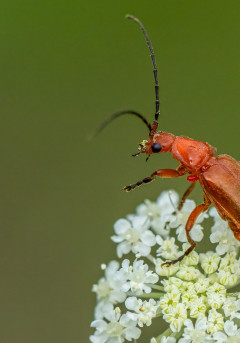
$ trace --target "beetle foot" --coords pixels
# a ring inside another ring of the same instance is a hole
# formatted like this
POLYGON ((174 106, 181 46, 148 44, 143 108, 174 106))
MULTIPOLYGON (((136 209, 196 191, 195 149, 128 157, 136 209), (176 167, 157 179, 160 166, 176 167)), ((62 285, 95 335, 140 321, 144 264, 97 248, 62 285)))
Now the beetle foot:
POLYGON ((142 186, 140 185, 148 183, 152 181, 153 181, 153 177, 147 177, 142 180, 137 182, 137 183, 127 186, 123 187, 122 190, 122 191, 126 191, 128 192, 132 190, 137 187, 142 186))
POLYGON ((169 266, 177 263, 182 261, 183 260, 185 256, 187 256, 186 252, 178 258, 170 261, 164 262, 166 263, 161 264, 161 266, 165 266, 169 267, 169 266))
POLYGON ((130 191, 134 189, 135 188, 134 185, 128 185, 130 186, 126 186, 121 189, 123 191, 129 192, 130 191))

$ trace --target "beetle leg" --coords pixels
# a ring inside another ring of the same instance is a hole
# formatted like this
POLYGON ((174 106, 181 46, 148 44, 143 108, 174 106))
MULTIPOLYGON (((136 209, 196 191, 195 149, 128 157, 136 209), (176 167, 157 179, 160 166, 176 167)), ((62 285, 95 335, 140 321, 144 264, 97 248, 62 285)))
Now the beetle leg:
POLYGON ((185 201, 189 195, 193 190, 196 184, 195 182, 193 183, 190 184, 190 185, 183 195, 180 202, 178 206, 178 207, 179 212, 182 208, 185 201))
POLYGON ((185 253, 178 258, 174 260, 167 262, 163 263, 163 265, 165 265, 169 266, 178 262, 182 261, 184 257, 188 255, 193 251, 196 246, 196 242, 190 237, 190 232, 194 225, 197 219, 200 214, 208 209, 211 203, 211 202, 205 195, 204 198, 204 202, 201 204, 195 207, 195 208, 191 213, 189 217, 185 226, 185 228, 187 239, 190 244, 190 246, 185 252, 185 253))
POLYGON ((125 186, 125 187, 121 189, 124 190, 128 192, 141 185, 145 183, 148 183, 152 181, 158 176, 158 177, 167 178, 175 178, 183 175, 187 173, 187 171, 183 169, 178 168, 177 170, 171 169, 160 169, 156 171, 149 177, 145 178, 142 180, 137 182, 137 183, 129 185, 130 186, 125 186))

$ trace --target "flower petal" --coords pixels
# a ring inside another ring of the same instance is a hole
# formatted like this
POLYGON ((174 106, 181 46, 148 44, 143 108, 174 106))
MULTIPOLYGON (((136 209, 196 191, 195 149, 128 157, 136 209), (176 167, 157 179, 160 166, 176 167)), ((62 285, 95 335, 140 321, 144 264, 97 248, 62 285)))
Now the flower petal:
POLYGON ((141 234, 141 239, 143 243, 149 246, 154 246, 156 243, 156 238, 154 234, 149 230, 147 230, 141 234))

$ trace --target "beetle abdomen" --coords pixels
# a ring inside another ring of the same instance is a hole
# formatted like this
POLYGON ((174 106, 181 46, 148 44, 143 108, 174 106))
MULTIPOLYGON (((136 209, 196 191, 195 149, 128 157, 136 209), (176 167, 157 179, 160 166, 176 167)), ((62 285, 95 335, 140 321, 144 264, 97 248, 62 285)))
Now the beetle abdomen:
POLYGON ((228 220, 230 227, 234 233, 236 238, 240 241, 240 164, 234 159, 228 155, 219 155, 219 156, 211 158, 210 162, 209 160, 210 167, 200 175, 199 179, 202 186, 207 196, 211 201, 216 208, 219 214, 224 220, 228 220))

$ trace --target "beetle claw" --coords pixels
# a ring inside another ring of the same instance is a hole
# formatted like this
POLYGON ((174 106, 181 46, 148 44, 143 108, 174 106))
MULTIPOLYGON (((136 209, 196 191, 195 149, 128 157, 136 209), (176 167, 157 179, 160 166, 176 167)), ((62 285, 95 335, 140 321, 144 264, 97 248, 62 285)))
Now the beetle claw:
POLYGON ((173 264, 177 263, 179 261, 175 260, 171 260, 173 261, 164 262, 166 263, 161 264, 161 267, 165 266, 168 267, 173 264))
POLYGON ((177 259, 165 262, 166 263, 161 264, 161 267, 165 266, 170 267, 168 266, 173 265, 183 260, 183 259, 186 255, 184 254, 177 259))
POLYGON ((121 189, 123 191, 129 192, 130 191, 133 189, 131 185, 127 186, 126 186, 121 189))

